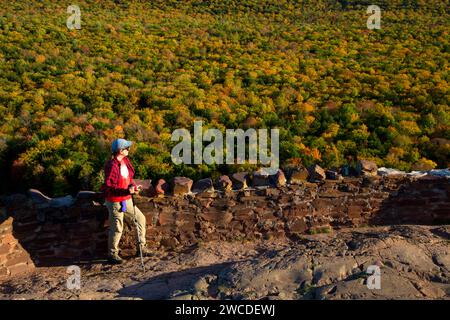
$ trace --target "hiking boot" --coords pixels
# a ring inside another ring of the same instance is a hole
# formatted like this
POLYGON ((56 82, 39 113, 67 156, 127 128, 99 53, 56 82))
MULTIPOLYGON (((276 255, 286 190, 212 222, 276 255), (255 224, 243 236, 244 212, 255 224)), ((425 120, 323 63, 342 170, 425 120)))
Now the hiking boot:
POLYGON ((121 264, 123 263, 123 259, 117 254, 110 254, 108 257, 108 262, 111 264, 121 264))
MULTIPOLYGON (((142 246, 141 248, 142 252, 142 256, 145 257, 150 257, 154 255, 154 253, 146 246, 142 246)), ((137 245, 136 256, 136 257, 140 257, 139 245, 137 245)))

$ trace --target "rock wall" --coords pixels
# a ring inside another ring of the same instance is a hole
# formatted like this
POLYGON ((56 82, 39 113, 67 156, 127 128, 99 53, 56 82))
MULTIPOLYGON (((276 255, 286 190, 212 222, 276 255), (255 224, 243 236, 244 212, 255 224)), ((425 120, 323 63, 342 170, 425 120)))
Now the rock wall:
POLYGON ((348 226, 395 224, 438 224, 450 222, 450 184, 448 179, 433 177, 424 177, 419 179, 370 177, 372 178, 348 178, 343 181, 326 180, 319 183, 304 183, 274 188, 265 188, 219 193, 206 192, 184 197, 140 198, 136 201, 139 207, 147 216, 149 226, 147 235, 150 245, 171 248, 194 244, 199 241, 217 240, 230 241, 247 239, 286 237, 295 238, 304 233, 328 232, 332 229, 348 226))
MULTIPOLYGON (((450 179, 431 176, 413 178, 404 176, 394 177, 371 176, 338 180, 323 180, 314 183, 303 181, 277 187, 262 187, 223 191, 205 191, 194 194, 188 191, 177 195, 137 196, 135 202, 147 218, 147 244, 153 248, 173 249, 211 240, 233 241, 287 237, 294 239, 306 233, 329 232, 342 227, 391 224, 441 224, 450 223, 450 179)), ((11 195, 5 202, 8 218, 0 226, 1 242, 0 249, 0 273, 14 274, 18 268, 15 262, 31 266, 20 253, 20 248, 17 253, 11 252, 15 238, 28 253, 36 266, 80 263, 105 258, 107 250, 108 213, 106 208, 99 202, 95 193, 80 192, 76 198, 60 201, 36 198, 36 195, 11 195), (1 250, 8 250, 2 256, 1 250), (8 266, 8 272, 1 267, 8 266)), ((133 226, 126 226, 121 245, 125 252, 134 249, 135 233, 133 226)))
POLYGON ((67 264, 85 260, 89 261, 98 257, 103 257, 107 249, 107 209, 99 203, 95 202, 95 193, 90 193, 92 197, 78 196, 74 202, 69 205, 57 205, 41 203, 29 196, 21 194, 17 194, 9 197, 6 202, 6 210, 12 222, 13 236, 18 239, 27 252, 31 255, 33 262, 38 266, 48 266, 58 264, 67 264))
POLYGON ((13 218, 6 218, 3 214, 0 218, 0 280, 9 276, 12 276, 33 270, 35 266, 27 251, 26 252, 13 234, 13 230, 12 226, 13 222, 13 218))

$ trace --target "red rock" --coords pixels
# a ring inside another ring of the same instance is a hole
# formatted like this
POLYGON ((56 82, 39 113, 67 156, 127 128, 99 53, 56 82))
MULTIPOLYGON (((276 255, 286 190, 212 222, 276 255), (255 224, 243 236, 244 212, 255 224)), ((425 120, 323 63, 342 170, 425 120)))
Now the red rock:
POLYGON ((308 228, 308 227, 304 219, 300 218, 301 219, 296 219, 288 223, 288 228, 291 233, 301 233, 305 232, 308 228))
POLYGON ((0 235, 4 235, 9 234, 12 232, 12 226, 0 226, 0 235))
POLYGON ((211 222, 215 224, 224 225, 224 226, 228 224, 233 218, 232 212, 208 211, 203 213, 202 212, 201 217, 205 220, 211 222))
POLYGON ((225 191, 231 191, 232 189, 233 184, 231 180, 228 176, 224 175, 223 175, 219 177, 216 182, 217 189, 225 191))
POLYGON ((326 174, 324 170, 319 165, 315 164, 308 167, 308 174, 309 172, 308 179, 309 181, 314 182, 321 181, 326 179, 326 174))
MULTIPOLYGON (((320 197, 325 198, 338 198, 348 196, 348 194, 347 193, 336 190, 331 190, 323 192, 320 193, 320 197)), ((333 200, 337 202, 342 201, 339 199, 333 200)))
POLYGON ((8 268, 11 276, 13 276, 27 272, 28 272, 34 269, 34 266, 32 265, 24 264, 20 264, 18 265, 12 266, 8 268))
POLYGON ((326 178, 330 180, 336 180, 340 181, 343 180, 342 174, 341 176, 337 171, 338 170, 326 170, 326 178))
POLYGON ((33 240, 33 246, 42 247, 48 247, 57 243, 58 239, 56 238, 47 238, 45 239, 41 239, 33 240))
POLYGON ((30 197, 34 204, 39 205, 47 205, 51 202, 52 198, 49 197, 44 195, 43 193, 38 190, 34 189, 30 189, 28 192, 29 197, 30 197))
POLYGON ((242 231, 243 229, 243 224, 239 221, 231 221, 229 227, 230 225, 231 230, 238 230, 242 231))
POLYGON ((192 244, 196 242, 196 237, 194 233, 192 232, 181 232, 179 236, 180 240, 184 245, 188 245, 192 244))
POLYGON ((9 217, 9 218, 0 223, 0 228, 5 227, 12 226, 13 222, 13 218, 11 217, 9 217))
POLYGON ((163 179, 159 179, 157 184, 155 188, 157 195, 163 195, 169 193, 170 188, 168 183, 164 180, 163 179))
POLYGON ((159 216, 159 223, 161 226, 164 225, 171 224, 175 222, 175 217, 174 212, 168 211, 162 211, 159 216))
POLYGON ((31 261, 29 255, 24 251, 22 251, 22 252, 14 254, 12 257, 8 257, 7 261, 5 265, 7 267, 8 267, 22 263, 27 263, 31 261))
POLYGON ((240 172, 238 173, 234 173, 231 177, 231 179, 233 183, 233 189, 239 190, 244 189, 248 187, 248 173, 246 172, 240 172))
POLYGON ((252 216, 253 214, 253 208, 249 207, 243 207, 245 208, 240 207, 242 208, 235 208, 237 209, 233 210, 233 214, 235 218, 236 219, 247 218, 252 216))
POLYGON ((349 206, 348 209, 348 214, 349 218, 358 218, 360 217, 362 212, 363 212, 363 208, 359 206, 349 206))
POLYGON ((195 229, 195 220, 177 220, 175 223, 177 226, 179 230, 178 231, 184 233, 188 232, 190 233, 194 231, 195 229))
POLYGON ((277 187, 281 187, 285 185, 286 185, 286 180, 287 182, 284 172, 280 169, 278 169, 277 173, 274 175, 270 176, 270 180, 273 185, 277 187))
POLYGON ((0 255, 4 255, 9 253, 11 251, 12 247, 10 244, 7 244, 5 243, 0 245, 0 255))
POLYGON ((153 187, 151 183, 153 181, 150 179, 141 180, 139 179, 134 179, 135 184, 139 187, 140 187, 139 195, 142 196, 150 197, 155 196, 156 192, 155 188, 153 187))
POLYGON ((270 212, 266 212, 260 213, 257 214, 257 219, 260 221, 270 220, 271 221, 275 221, 279 219, 279 217, 274 215, 274 214, 271 210, 270 212))
POLYGON ((417 181, 424 183, 436 182, 441 181, 446 181, 446 178, 444 177, 429 175, 424 175, 426 176, 421 176, 416 178, 417 181))
POLYGON ((358 161, 356 169, 359 175, 376 175, 377 173, 378 168, 375 162, 363 159, 358 161))
POLYGON ((307 180, 309 174, 307 169, 300 167, 301 168, 296 168, 291 170, 289 181, 290 184, 301 184, 307 180))
POLYGON ((190 179, 185 177, 175 177, 173 180, 173 194, 176 195, 183 195, 187 194, 191 192, 191 188, 194 182, 190 179))
POLYGON ((261 171, 255 171, 253 174, 253 179, 252 186, 254 187, 269 186, 270 184, 270 180, 269 175, 264 173, 261 171))
POLYGON ((20 239, 22 235, 26 236, 35 232, 39 229, 40 225, 38 222, 34 222, 29 224, 23 225, 19 225, 13 229, 16 236, 20 239))
POLYGON ((342 204, 337 206, 331 211, 331 216, 334 218, 343 218, 347 216, 347 208, 342 204))
POLYGON ((320 198, 316 199, 311 203, 313 207, 317 210, 331 209, 334 207, 335 203, 334 199, 323 198, 320 198))
POLYGON ((283 211, 283 214, 286 218, 290 219, 303 217, 309 214, 310 213, 308 207, 305 205, 297 205, 299 206, 294 206, 283 211))
POLYGON ((258 206, 256 205, 261 204, 265 205, 266 201, 266 198, 263 196, 244 196, 240 198, 240 201, 244 203, 247 203, 247 205, 253 205, 258 206))
POLYGON ((330 233, 333 230, 331 226, 327 224, 325 225, 317 225, 313 227, 312 226, 310 230, 308 230, 310 234, 311 234, 330 233))
POLYGON ((447 207, 442 206, 441 208, 437 208, 433 210, 433 214, 437 215, 438 216, 442 216, 449 217, 450 219, 450 205, 448 204, 447 203, 447 207))
POLYGON ((264 195, 271 198, 275 200, 276 199, 280 196, 280 190, 275 188, 268 188, 264 190, 264 195))
POLYGON ((211 178, 205 178, 207 179, 202 179, 195 182, 192 188, 192 191, 196 193, 206 192, 210 192, 214 191, 213 183, 211 178))
POLYGON ((164 238, 160 241, 160 245, 169 249, 174 249, 179 245, 179 241, 174 237, 169 237, 171 238, 164 238))
POLYGON ((55 256, 62 259, 77 259, 80 255, 82 250, 81 250, 77 248, 67 248, 61 247, 63 248, 58 248, 55 252, 55 256))
POLYGON ((0 267, 0 278, 3 277, 7 276, 9 273, 7 268, 5 267, 0 267))

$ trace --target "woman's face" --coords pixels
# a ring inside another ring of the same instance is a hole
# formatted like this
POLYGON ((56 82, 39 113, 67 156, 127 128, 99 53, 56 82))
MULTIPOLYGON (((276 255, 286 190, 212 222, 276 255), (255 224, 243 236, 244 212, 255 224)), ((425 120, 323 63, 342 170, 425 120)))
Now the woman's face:
POLYGON ((123 149, 120 151, 120 155, 127 156, 128 156, 129 152, 129 148, 125 148, 127 149, 123 149))

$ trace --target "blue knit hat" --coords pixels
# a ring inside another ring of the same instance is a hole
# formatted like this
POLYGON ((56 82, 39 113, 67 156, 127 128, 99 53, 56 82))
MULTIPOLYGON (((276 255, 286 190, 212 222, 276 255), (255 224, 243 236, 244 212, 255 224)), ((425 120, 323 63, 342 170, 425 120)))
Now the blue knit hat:
POLYGON ((115 153, 126 148, 129 148, 132 144, 132 142, 124 139, 119 138, 121 139, 115 139, 112 144, 112 152, 115 153))

